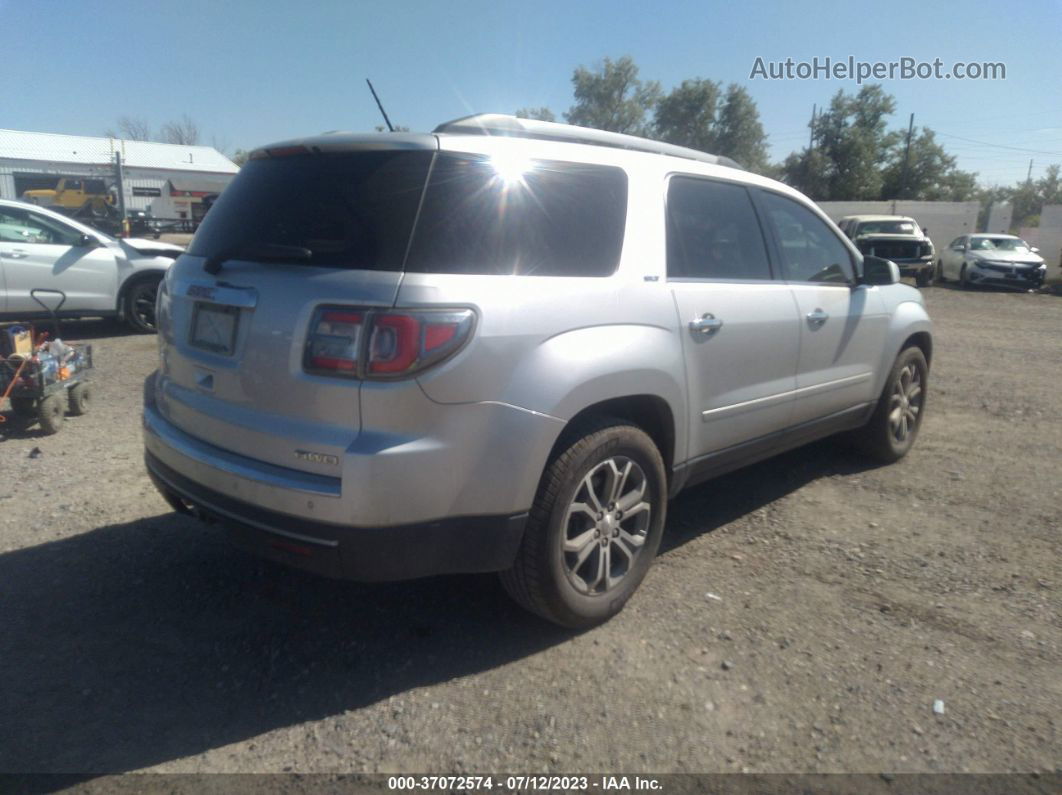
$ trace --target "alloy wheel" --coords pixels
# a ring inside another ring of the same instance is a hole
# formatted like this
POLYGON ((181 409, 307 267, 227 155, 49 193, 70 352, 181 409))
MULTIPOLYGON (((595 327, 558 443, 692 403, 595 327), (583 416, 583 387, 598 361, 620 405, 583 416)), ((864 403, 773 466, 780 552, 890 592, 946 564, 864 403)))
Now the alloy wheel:
POLYGON ((632 569, 646 541, 653 509, 648 498, 648 482, 645 472, 634 460, 623 456, 614 456, 596 465, 583 479, 567 511, 564 526, 563 561, 566 575, 576 590, 585 595, 599 595, 614 589, 632 569))
POLYGON ((916 428, 923 401, 922 379, 919 370, 913 363, 909 363, 901 370, 896 379, 890 400, 889 421, 890 431, 895 441, 902 444, 916 428))

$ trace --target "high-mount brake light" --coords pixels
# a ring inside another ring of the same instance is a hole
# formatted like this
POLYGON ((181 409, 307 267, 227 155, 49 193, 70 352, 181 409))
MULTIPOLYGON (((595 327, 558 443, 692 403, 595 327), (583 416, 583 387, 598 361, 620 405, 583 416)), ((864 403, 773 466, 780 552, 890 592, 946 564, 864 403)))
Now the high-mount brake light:
POLYGON ((308 372, 323 375, 385 379, 406 377, 418 373, 450 356, 471 337, 475 317, 471 310, 415 310, 377 311, 335 307, 321 307, 313 315, 305 350, 304 367, 308 372))
POLYGON ((310 150, 306 147, 301 145, 295 145, 286 147, 270 148, 265 150, 270 157, 282 157, 299 155, 304 154, 309 154, 310 150))

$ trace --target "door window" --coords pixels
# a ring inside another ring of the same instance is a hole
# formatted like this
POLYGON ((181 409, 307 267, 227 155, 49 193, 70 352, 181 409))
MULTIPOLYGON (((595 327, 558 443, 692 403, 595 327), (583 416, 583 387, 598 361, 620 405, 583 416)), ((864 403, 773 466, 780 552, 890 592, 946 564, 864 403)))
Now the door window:
POLYGON ((80 233, 60 222, 25 210, 0 207, 0 242, 31 244, 75 245, 80 237, 80 233))
POLYGON ((28 212, 26 223, 31 232, 32 238, 24 241, 30 243, 72 246, 78 242, 81 233, 66 225, 61 222, 32 212, 28 212))
POLYGON ((853 269, 849 250, 825 222, 810 210, 792 199, 766 191, 761 194, 767 215, 773 227, 780 252, 784 276, 788 281, 849 284, 853 279, 853 269))
POLYGON ((676 176, 670 181, 667 203, 668 224, 667 245, 668 277, 674 278, 770 280, 771 273, 762 232, 751 199, 743 186, 705 179, 676 176))
POLYGON ((28 213, 22 210, 0 207, 0 242, 17 243, 35 242, 37 231, 28 225, 28 213))

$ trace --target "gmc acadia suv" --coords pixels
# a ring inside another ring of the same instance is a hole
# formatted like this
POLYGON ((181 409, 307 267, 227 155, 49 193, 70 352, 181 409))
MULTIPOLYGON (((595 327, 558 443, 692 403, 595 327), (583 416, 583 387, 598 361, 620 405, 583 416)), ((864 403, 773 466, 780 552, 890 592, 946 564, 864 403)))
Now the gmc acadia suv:
POLYGON ((895 263, 861 255, 813 203, 783 184, 748 173, 724 158, 623 135, 487 114, 443 124, 431 134, 328 135, 259 148, 204 221, 188 251, 170 268, 158 298, 160 369, 145 383, 144 429, 147 471, 174 509, 226 525, 239 543, 275 560, 332 576, 381 581, 445 573, 499 571, 507 591, 528 609, 565 626, 589 626, 617 613, 645 577, 662 537, 668 500, 685 487, 823 436, 849 430, 876 457, 892 462, 908 452, 924 419, 932 327, 918 290, 901 284, 895 263))

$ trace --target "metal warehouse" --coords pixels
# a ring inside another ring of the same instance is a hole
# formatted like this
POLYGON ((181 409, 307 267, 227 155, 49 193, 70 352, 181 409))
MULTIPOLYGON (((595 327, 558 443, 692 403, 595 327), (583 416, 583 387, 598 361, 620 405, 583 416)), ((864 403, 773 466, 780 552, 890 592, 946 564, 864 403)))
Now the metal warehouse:
POLYGON ((214 147, 137 141, 105 137, 90 137, 8 130, 0 129, 0 199, 21 199, 26 190, 55 189, 61 179, 94 178, 103 180, 112 192, 118 191, 118 160, 122 165, 121 189, 126 209, 145 211, 156 217, 197 221, 204 211, 201 202, 203 197, 220 192, 240 169, 214 147))

